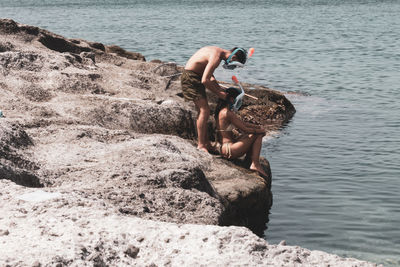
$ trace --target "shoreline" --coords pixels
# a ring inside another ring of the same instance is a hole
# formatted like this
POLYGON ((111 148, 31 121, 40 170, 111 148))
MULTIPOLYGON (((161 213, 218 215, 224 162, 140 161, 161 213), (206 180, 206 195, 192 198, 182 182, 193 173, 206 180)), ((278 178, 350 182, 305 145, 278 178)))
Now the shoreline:
MULTIPOLYGON (((193 145, 195 112, 191 105, 181 100, 178 80, 167 77, 179 73, 179 66, 173 65, 160 67, 161 62, 146 62, 142 54, 125 51, 121 48, 77 39, 68 39, 33 26, 18 24, 11 20, 0 20, 0 35, 4 36, 0 44, 0 73, 3 77, 0 107, 6 117, 0 119, 1 156, 0 181, 8 190, 0 195, 5 216, 0 221, 1 250, 8 252, 0 260, 10 265, 31 264, 37 266, 59 263, 63 265, 96 264, 155 264, 159 265, 198 264, 228 264, 234 261, 249 264, 280 266, 290 262, 294 264, 318 264, 320 260, 334 264, 352 264, 358 266, 374 266, 369 263, 283 245, 270 245, 246 229, 239 227, 220 227, 211 225, 250 225, 252 220, 262 225, 267 217, 259 218, 258 214, 267 212, 272 203, 271 178, 264 180, 243 168, 244 162, 231 162, 197 151, 193 145), (156 242, 143 241, 160 234, 159 228, 172 235, 156 242), (38 193, 40 201, 22 200, 17 197, 29 193, 38 193), (189 245, 202 241, 200 251, 189 245), (42 199, 49 192, 54 192, 56 198, 42 199), (225 256, 216 260, 212 256, 215 251, 225 256), (30 252, 35 263, 22 256, 30 252), (219 247, 206 243, 209 239, 218 243, 219 247), (158 257, 169 257, 169 262, 161 262, 158 257)), ((251 90, 261 101, 245 102, 241 115, 249 121, 279 126, 293 115, 294 109, 283 95, 275 91, 261 87, 251 90)), ((268 161, 264 160, 264 167, 270 171, 268 161)))

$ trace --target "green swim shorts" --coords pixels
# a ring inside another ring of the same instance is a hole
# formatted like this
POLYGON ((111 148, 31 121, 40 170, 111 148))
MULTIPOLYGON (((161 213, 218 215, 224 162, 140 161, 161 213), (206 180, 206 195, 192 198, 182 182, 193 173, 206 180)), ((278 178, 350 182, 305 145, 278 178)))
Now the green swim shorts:
POLYGON ((205 87, 201 82, 202 77, 193 71, 189 70, 184 70, 184 71, 181 76, 181 85, 184 98, 187 101, 194 101, 200 98, 206 98, 206 94, 205 87))

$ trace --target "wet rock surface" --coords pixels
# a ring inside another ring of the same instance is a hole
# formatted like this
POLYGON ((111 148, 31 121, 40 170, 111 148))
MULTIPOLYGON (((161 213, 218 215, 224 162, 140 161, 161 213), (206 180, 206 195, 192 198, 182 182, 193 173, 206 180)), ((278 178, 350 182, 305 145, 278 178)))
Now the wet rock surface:
MULTIPOLYGON (((271 176, 264 179, 244 168, 245 163, 240 161, 231 162, 197 150, 194 145, 196 112, 192 104, 183 101, 180 92, 179 73, 181 67, 160 62, 145 62, 144 56, 113 46, 77 39, 68 39, 36 27, 19 24, 9 19, 0 19, 0 108, 5 115, 0 120, 0 209, 0 265, 21 266, 98 266, 203 265, 232 264, 276 266, 299 262, 316 265, 321 258, 328 263, 370 265, 354 260, 344 259, 320 252, 312 252, 299 248, 269 245, 246 228, 236 227, 220 227, 215 225, 265 225, 269 208, 272 203, 271 176)), ((247 120, 278 127, 289 120, 296 110, 281 93, 264 88, 258 88, 259 103, 246 102, 243 117, 247 120)), ((264 159, 264 167, 270 174, 269 163, 264 159)))

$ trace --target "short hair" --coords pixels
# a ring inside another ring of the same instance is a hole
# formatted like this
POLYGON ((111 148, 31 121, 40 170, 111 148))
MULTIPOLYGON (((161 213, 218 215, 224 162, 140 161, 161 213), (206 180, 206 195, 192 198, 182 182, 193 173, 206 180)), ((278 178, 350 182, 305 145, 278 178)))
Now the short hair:
POLYGON ((227 94, 227 99, 229 99, 231 97, 235 99, 241 92, 240 89, 234 87, 230 87, 225 90, 225 91, 227 94))
POLYGON ((245 49, 237 47, 235 47, 231 49, 231 52, 233 52, 237 49, 239 49, 235 54, 236 58, 237 56, 237 61, 238 61, 243 64, 245 64, 247 59, 247 51, 245 49))

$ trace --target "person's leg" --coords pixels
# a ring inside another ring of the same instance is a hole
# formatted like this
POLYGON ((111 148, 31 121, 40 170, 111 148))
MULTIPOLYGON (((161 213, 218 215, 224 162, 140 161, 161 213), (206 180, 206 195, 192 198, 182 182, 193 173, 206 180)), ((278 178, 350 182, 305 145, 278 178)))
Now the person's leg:
MULTIPOLYGON (((250 169, 256 171, 263 176, 267 176, 261 165, 259 161, 260 152, 261 152, 263 134, 250 134, 243 137, 238 141, 232 144, 231 145, 231 150, 232 158, 236 158, 246 154, 246 157, 249 156, 251 157, 251 162, 250 169)), ((222 148, 222 153, 226 155, 225 147, 222 148)))
POLYGON ((207 125, 208 119, 210 115, 210 109, 206 98, 200 98, 194 101, 196 107, 198 111, 198 117, 196 123, 197 130, 198 136, 198 144, 197 148, 206 151, 207 153, 210 146, 210 144, 208 139, 207 130, 207 125))
POLYGON ((259 159, 262 145, 262 141, 263 135, 256 135, 256 139, 252 145, 251 152, 251 160, 252 162, 249 169, 258 171, 261 175, 266 176, 268 175, 264 172, 264 171, 260 163, 259 159))
POLYGON ((246 153, 244 161, 246 166, 249 167, 251 165, 252 151, 252 145, 246 153))
MULTIPOLYGON (((250 135, 246 135, 241 138, 236 142, 231 145, 231 150, 232 158, 237 158, 243 155, 249 151, 251 149, 252 145, 256 139, 256 135, 252 134, 248 134, 250 135)), ((227 152, 223 150, 222 152, 225 153, 227 152)))

